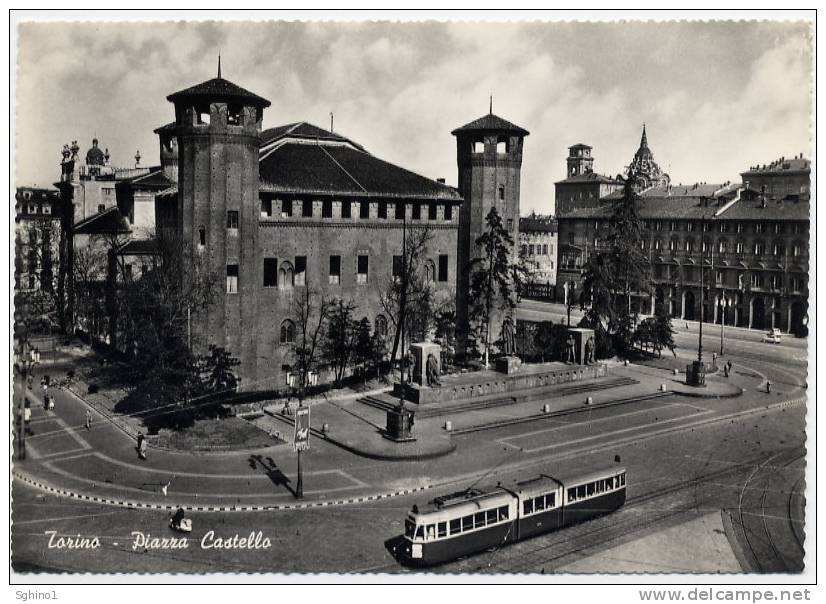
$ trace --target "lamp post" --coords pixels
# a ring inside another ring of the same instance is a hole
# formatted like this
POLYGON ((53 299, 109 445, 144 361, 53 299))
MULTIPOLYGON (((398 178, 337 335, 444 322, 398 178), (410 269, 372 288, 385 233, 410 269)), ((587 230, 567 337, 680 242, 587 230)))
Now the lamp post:
POLYGON ((26 459, 25 432, 26 396, 28 385, 28 375, 32 370, 35 365, 39 364, 40 360, 40 352, 36 347, 32 348, 26 338, 19 345, 18 351, 15 356, 16 365, 21 376, 22 380, 22 395, 20 399, 17 420, 17 433, 18 443, 17 456, 18 460, 22 460, 26 459))
POLYGON ((724 329, 726 317, 726 313, 727 309, 730 305, 730 300, 726 297, 726 293, 724 288, 721 294, 721 319, 720 342, 720 356, 724 355, 724 329))

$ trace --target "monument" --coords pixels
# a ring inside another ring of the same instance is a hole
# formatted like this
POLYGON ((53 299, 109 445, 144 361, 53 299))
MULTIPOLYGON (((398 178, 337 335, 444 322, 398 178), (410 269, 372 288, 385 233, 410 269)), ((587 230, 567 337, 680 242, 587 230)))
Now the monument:
POLYGON ((566 347, 564 361, 569 364, 582 365, 589 365, 595 363, 595 335, 593 329, 585 328, 569 328, 566 343, 566 347))
POLYGON ((518 370, 521 365, 521 359, 516 354, 516 338, 514 325, 511 317, 506 317, 503 321, 501 332, 502 351, 504 356, 497 358, 495 362, 495 367, 498 372, 510 374, 518 370))

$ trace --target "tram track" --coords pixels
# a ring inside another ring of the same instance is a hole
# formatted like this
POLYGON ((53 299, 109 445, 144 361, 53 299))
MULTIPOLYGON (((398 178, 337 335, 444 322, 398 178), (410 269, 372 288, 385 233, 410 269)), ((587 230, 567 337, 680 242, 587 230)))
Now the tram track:
POLYGON ((793 500, 797 494, 799 497, 799 486, 805 479, 805 474, 802 474, 797 480, 792 487, 788 501, 788 519, 792 532, 799 547, 805 553, 804 543, 805 539, 805 535, 801 535, 800 532, 799 523, 794 522, 792 517, 793 507, 793 500))

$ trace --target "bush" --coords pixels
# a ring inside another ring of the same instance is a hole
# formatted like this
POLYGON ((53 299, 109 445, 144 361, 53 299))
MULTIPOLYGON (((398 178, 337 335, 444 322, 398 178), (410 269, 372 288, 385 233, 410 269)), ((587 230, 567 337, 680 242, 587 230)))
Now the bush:
POLYGON ((603 359, 612 358, 616 353, 612 337, 603 326, 601 322, 597 321, 593 321, 585 317, 579 322, 578 327, 593 329, 595 336, 595 359, 603 359))

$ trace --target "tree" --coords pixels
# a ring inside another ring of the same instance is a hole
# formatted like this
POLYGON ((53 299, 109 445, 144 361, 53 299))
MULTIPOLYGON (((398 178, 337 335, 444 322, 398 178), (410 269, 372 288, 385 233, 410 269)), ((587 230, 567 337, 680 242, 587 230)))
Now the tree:
POLYGON ((211 344, 207 354, 198 358, 198 367, 202 386, 206 393, 215 397, 219 401, 227 395, 236 391, 240 380, 235 373, 235 368, 240 365, 240 360, 232 355, 226 348, 217 346, 211 344))
POLYGON ((631 173, 624 188, 623 196, 614 202, 607 232, 604 248, 597 250, 589 259, 584 269, 581 302, 583 308, 588 305, 589 309, 586 315, 592 323, 604 323, 620 349, 626 353, 632 348, 636 315, 631 300, 633 294, 651 292, 650 263, 642 248, 643 226, 637 210, 638 198, 633 186, 634 179, 631 173))
POLYGON ((333 299, 330 303, 330 308, 322 348, 323 355, 333 369, 335 384, 339 386, 353 353, 355 334, 355 323, 352 315, 357 306, 351 302, 340 299, 333 299))
POLYGON ((518 320, 516 327, 516 339, 522 359, 526 361, 534 361, 540 357, 541 352, 536 345, 536 335, 538 324, 533 322, 518 320))
POLYGON ((565 341, 567 338, 567 327, 560 324, 555 324, 550 321, 544 321, 539 323, 535 331, 534 341, 534 345, 542 361, 557 359, 561 359, 563 356, 565 341))
POLYGON ((368 318, 364 317, 354 325, 354 342, 353 351, 354 361, 360 365, 362 372, 365 385, 367 381, 367 368, 373 357, 373 349, 374 341, 371 324, 368 318))
POLYGON ((310 372, 314 370, 319 358, 321 337, 332 308, 331 301, 307 283, 305 287, 292 299, 291 312, 296 325, 296 340, 294 350, 295 363, 294 367, 298 375, 298 390, 299 405, 303 403, 310 372))
POLYGON ((406 333, 405 340, 412 330, 420 334, 429 330, 433 317, 432 293, 430 285, 422 273, 421 267, 428 244, 432 237, 432 231, 429 225, 421 227, 406 228, 405 240, 402 255, 393 258, 393 274, 389 279, 379 299, 383 312, 393 326, 394 334, 390 360, 395 360, 401 347, 401 357, 404 353, 404 342, 401 342, 402 325, 406 333))
POLYGON ((673 337, 675 332, 672 325, 671 317, 666 311, 663 305, 658 305, 655 310, 654 325, 654 337, 655 347, 660 357, 663 348, 669 349, 676 359, 676 354, 675 350, 676 346, 673 337))
POLYGON ((470 263, 471 278, 470 283, 470 315, 475 324, 475 332, 483 337, 485 365, 489 365, 490 339, 490 321, 494 309, 509 310, 514 308, 516 304, 514 297, 515 289, 514 276, 518 270, 514 268, 510 260, 510 254, 514 243, 494 206, 486 217, 487 230, 474 243, 483 249, 484 256, 475 258, 470 263))
POLYGON ((443 371, 454 364, 455 360, 456 334, 456 319, 455 300, 451 298, 442 302, 437 309, 435 314, 434 323, 435 331, 437 340, 441 347, 441 357, 443 371))

